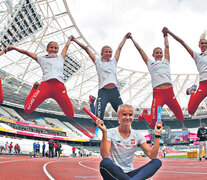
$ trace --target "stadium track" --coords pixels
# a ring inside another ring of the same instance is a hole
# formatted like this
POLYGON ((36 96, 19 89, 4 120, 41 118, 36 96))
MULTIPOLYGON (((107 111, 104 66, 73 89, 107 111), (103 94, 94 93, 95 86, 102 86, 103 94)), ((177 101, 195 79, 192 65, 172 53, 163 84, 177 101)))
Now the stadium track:
MULTIPOLYGON (((69 157, 55 158, 37 158, 7 157, 0 157, 0 179, 5 180, 28 180, 26 179, 33 180, 55 180, 81 180, 85 179, 90 180, 100 180, 102 179, 99 173, 99 164, 102 158, 96 158, 92 157, 86 158, 87 157, 79 158, 80 157, 73 158, 69 157)), ((198 159, 165 159, 161 159, 163 163, 162 168, 151 178, 154 180, 173 180, 177 179, 182 180, 187 179, 202 180, 206 179, 207 175, 207 161, 203 160, 198 162, 198 159)), ((143 165, 150 160, 147 158, 135 158, 135 167, 143 165)))

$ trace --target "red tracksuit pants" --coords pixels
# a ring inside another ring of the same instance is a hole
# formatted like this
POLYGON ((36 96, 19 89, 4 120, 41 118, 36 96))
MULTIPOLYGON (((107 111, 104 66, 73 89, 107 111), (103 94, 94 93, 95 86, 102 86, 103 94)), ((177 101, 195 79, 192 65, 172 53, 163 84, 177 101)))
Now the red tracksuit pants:
POLYGON ((190 99, 188 105, 188 110, 189 114, 193 115, 197 109, 199 105, 202 101, 207 95, 207 80, 205 81, 203 81, 199 82, 199 86, 196 92, 192 93, 191 94, 190 99))
POLYGON ((37 89, 36 89, 33 87, 30 93, 26 99, 24 109, 26 113, 30 113, 34 111, 43 101, 49 98, 53 98, 59 105, 67 117, 70 119, 74 117, 74 108, 72 103, 67 94, 67 92, 64 83, 61 82, 56 79, 50 79, 50 80, 42 82, 41 83, 37 89))
POLYGON ((177 99, 175 97, 172 86, 171 88, 163 89, 153 89, 153 99, 151 109, 151 114, 145 114, 144 116, 146 120, 151 127, 155 127, 155 125, 157 121, 157 112, 158 106, 160 106, 162 107, 165 103, 174 114, 179 121, 183 121, 184 120, 184 116, 180 106, 178 103, 177 99))

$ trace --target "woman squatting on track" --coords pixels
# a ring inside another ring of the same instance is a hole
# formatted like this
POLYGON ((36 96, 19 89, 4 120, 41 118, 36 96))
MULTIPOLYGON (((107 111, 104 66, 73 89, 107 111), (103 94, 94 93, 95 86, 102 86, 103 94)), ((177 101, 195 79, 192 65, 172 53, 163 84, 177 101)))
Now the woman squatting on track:
POLYGON ((100 149, 102 158, 103 158, 100 164, 100 172, 104 180, 115 180, 113 179, 122 180, 142 180, 147 179, 155 174, 159 169, 162 165, 162 162, 157 158, 162 130, 163 131, 162 122, 157 123, 155 127, 155 140, 153 148, 150 148, 145 139, 143 135, 137 130, 132 129, 131 125, 134 120, 134 110, 131 105, 123 104, 119 106, 117 113, 117 118, 119 121, 119 126, 113 128, 107 129, 103 121, 99 119, 96 120, 97 127, 101 130, 103 134, 100 149), (133 162, 138 144, 139 144, 144 153, 151 159, 147 164, 134 168, 133 162))

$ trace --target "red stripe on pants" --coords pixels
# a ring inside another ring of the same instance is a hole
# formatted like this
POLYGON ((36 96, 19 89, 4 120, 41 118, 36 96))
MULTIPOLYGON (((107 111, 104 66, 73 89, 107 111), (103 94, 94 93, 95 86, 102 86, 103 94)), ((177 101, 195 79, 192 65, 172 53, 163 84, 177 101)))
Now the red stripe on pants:
POLYGON ((151 127, 155 127, 155 125, 157 121, 157 112, 158 106, 160 106, 162 107, 165 103, 174 114, 179 121, 183 121, 184 120, 184 116, 181 108, 179 104, 178 103, 177 99, 175 97, 172 86, 171 88, 163 89, 153 89, 153 99, 151 109, 151 114, 145 114, 144 116, 146 120, 151 127))
POLYGON ((43 101, 49 98, 55 99, 67 117, 70 119, 74 117, 74 108, 72 103, 71 102, 69 97, 68 97, 66 89, 64 83, 61 82, 56 79, 50 79, 50 80, 42 82, 39 86, 37 90, 33 87, 30 93, 26 99, 24 109, 26 113, 30 113, 34 111, 43 101))
POLYGON ((199 86, 196 92, 191 94, 190 99, 188 105, 188 110, 189 114, 193 115, 196 111, 199 105, 202 101, 207 95, 207 81, 201 81, 200 83, 199 81, 199 86))

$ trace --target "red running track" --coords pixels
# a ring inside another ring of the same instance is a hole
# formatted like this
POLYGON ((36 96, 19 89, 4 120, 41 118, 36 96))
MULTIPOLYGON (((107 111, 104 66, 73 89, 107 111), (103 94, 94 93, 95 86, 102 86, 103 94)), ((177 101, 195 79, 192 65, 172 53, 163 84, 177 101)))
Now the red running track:
MULTIPOLYGON (((102 180, 101 176, 99 172, 99 164, 102 158, 96 158, 92 157, 86 158, 87 157, 81 158, 78 157, 74 158, 65 158, 67 157, 50 159, 48 158, 16 158, 0 157, 0 179, 5 180, 38 180, 81 180, 85 179, 90 180, 102 180)), ((198 159, 161 159, 163 163, 161 169, 150 179, 157 180, 191 180, 189 179, 198 180, 207 180, 207 160, 198 161, 198 159)), ((147 158, 135 158, 134 164, 135 168, 145 164, 150 160, 147 158)))

